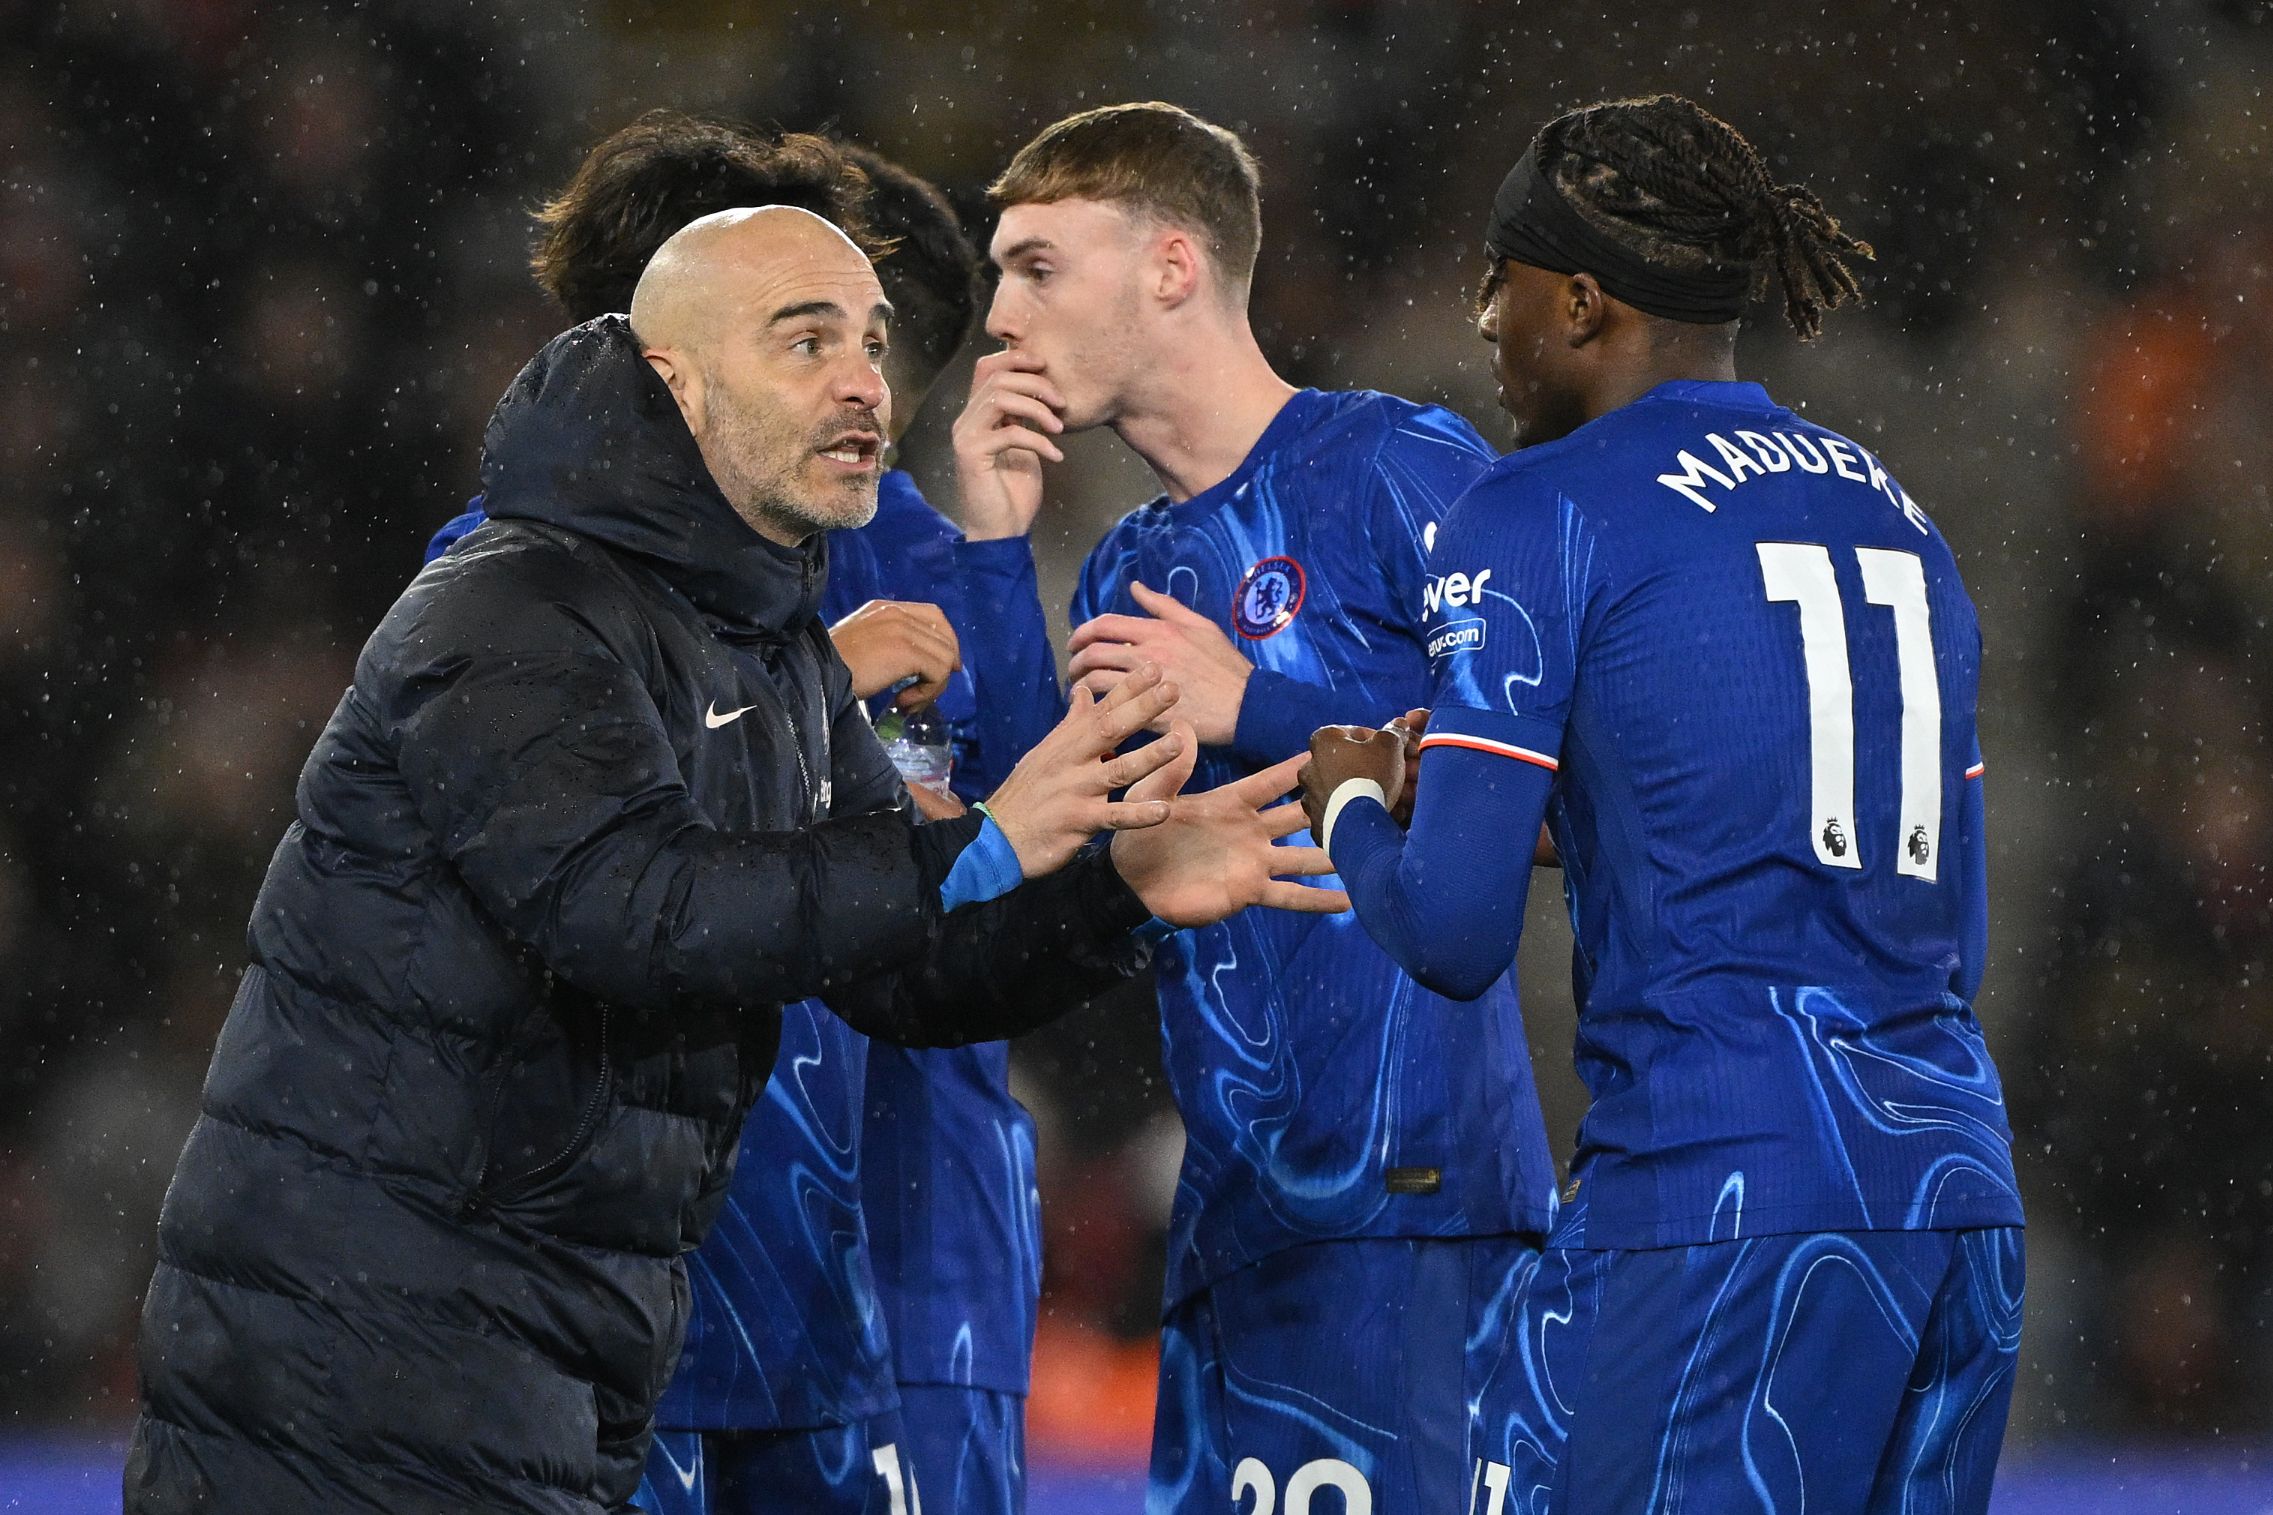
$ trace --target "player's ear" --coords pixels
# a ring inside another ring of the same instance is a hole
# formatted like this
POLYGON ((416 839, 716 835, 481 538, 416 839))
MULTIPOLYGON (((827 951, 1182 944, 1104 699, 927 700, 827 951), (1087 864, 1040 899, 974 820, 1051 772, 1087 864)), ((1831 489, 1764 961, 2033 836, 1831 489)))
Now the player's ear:
POLYGON ((1568 345, 1574 348, 1585 345, 1599 334, 1607 314, 1607 298, 1592 274, 1582 272, 1569 276, 1564 295, 1565 328, 1568 345))
POLYGON ((1156 243, 1152 270, 1155 297, 1170 309, 1180 306, 1198 290, 1203 276, 1199 252, 1190 234, 1178 228, 1169 228, 1161 233, 1156 243))

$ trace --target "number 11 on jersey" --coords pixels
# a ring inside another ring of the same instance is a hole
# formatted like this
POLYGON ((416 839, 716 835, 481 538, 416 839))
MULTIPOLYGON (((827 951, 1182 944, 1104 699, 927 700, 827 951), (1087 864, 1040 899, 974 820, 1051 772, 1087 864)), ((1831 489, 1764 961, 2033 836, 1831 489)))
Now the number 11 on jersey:
MULTIPOLYGON (((1814 543, 1760 542, 1756 547, 1768 600, 1796 604, 1809 697, 1811 793, 1810 837, 1816 859, 1827 866, 1859 870, 1865 865, 1855 822, 1855 746, 1852 678, 1842 601, 1828 548, 1814 543)), ((1942 799, 1941 708, 1922 559, 1912 552, 1861 547, 1855 549, 1868 603, 1891 610, 1901 699, 1897 868, 1898 873, 1932 882, 1936 877, 1942 799)))

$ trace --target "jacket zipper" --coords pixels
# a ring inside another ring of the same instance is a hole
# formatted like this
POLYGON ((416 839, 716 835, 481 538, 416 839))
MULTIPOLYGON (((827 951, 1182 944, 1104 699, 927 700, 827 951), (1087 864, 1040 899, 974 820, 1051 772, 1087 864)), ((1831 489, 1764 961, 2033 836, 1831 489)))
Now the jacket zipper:
MULTIPOLYGON (((562 1169, 575 1157, 590 1134, 612 1084, 612 1058, 608 1037, 611 1006, 604 1000, 600 1006, 600 1056, 598 1074, 594 1089, 581 1110, 577 1124, 559 1151, 538 1165, 521 1173, 502 1179, 493 1187, 485 1179, 477 1183, 461 1206, 461 1215, 469 1215, 484 1207, 497 1192, 517 1186, 540 1182, 562 1169)), ((491 1119, 494 1125, 495 1106, 502 1093, 502 1084, 492 1100, 491 1119)))

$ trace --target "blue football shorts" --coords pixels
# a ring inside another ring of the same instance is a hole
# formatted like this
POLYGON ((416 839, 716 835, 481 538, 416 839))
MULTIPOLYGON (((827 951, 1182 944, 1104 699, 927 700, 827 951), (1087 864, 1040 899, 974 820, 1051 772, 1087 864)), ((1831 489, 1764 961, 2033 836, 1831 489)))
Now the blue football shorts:
POLYGON ((795 1511, 808 1515, 913 1515, 921 1508, 919 1492, 903 1459, 897 1410, 846 1425, 798 1430, 657 1430, 634 1505, 652 1515, 756 1515, 760 1512, 795 1511))
POLYGON ((1538 1254, 1532 1237, 1361 1239, 1314 1243, 1280 1251, 1216 1281, 1171 1310, 1163 1326, 1160 1382, 1147 1505, 1149 1514, 1270 1510, 1277 1515, 1359 1515, 1363 1512, 1456 1511, 1466 1499, 1469 1472, 1466 1344, 1471 1316, 1513 1271, 1529 1269, 1538 1254))
POLYGON ((2021 1323, 2024 1266, 2021 1230, 2005 1227, 1962 1231, 1793 1234, 1645 1250, 1547 1249, 1532 1268, 1513 1273, 1476 1321, 1474 1462, 1464 1506, 1473 1515, 1630 1515, 1652 1511, 1831 1511, 1897 1515, 1979 1515, 1985 1508, 2009 1409, 2021 1323))
POLYGON ((903 1383, 899 1385, 902 1427, 901 1458, 934 1515, 1020 1515, 1025 1506, 1025 1401, 1022 1396, 970 1387, 903 1383))

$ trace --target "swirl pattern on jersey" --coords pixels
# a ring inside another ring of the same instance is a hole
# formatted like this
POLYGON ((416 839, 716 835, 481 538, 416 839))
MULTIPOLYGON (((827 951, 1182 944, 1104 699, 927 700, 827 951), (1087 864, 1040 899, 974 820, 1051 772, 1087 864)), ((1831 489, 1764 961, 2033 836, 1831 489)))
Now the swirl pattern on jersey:
MULTIPOLYGON (((1454 1004, 1417 987, 1367 936, 1356 921, 1253 910, 1216 926, 1171 936, 1157 953, 1165 1062, 1188 1139, 1171 1224, 1168 1303, 1285 1246, 1349 1237, 1490 1234, 1542 1229, 1552 1212, 1553 1179, 1513 987, 1504 980, 1476 1003, 1454 1004)), ((1181 503, 1159 500, 1122 520, 1086 562, 1072 612, 1076 625, 1102 612, 1142 615, 1129 587, 1140 581, 1209 616, 1257 667, 1233 746, 1206 748, 1190 787, 1216 787, 1297 751, 1318 723, 1381 722, 1420 701, 1428 673, 1418 614, 1432 527, 1491 455, 1459 418, 1376 394, 1303 392, 1292 398, 1239 470, 1216 487, 1181 503)))
MULTIPOLYGON (((873 1265, 886 1304, 895 1372, 901 1383, 962 1386, 1022 1395, 1027 1389, 1042 1257, 1032 1118, 1007 1092, 1008 1050, 1001 1042, 956 1049, 907 1049, 878 1044, 869 1049, 863 1189, 873 1265)), ((918 1417, 903 1395, 904 1416, 913 1434, 918 1417)))
POLYGON ((658 1425, 686 1428, 786 1428, 850 1423, 877 1414, 895 1403, 881 1304, 871 1272, 861 1207, 860 1143, 866 1040, 815 1001, 787 1006, 773 1076, 744 1124, 736 1176, 711 1235, 687 1260, 691 1313, 679 1367, 658 1409, 658 1425))
POLYGON ((1373 1238, 1283 1252, 1242 1270, 1172 1310, 1164 1323, 1160 1385, 1147 1507, 1152 1512, 1271 1508, 1285 1515, 1311 1510, 1446 1511, 1458 1506, 1468 1479, 1465 1385, 1479 1375, 1467 1363, 1468 1321, 1501 1280, 1532 1265, 1539 1254, 1527 1237, 1373 1238))
POLYGON ((1756 384, 1675 381, 1557 440, 1499 459, 1462 499, 1439 532, 1429 617, 1439 729, 1482 717, 1493 738, 1557 768, 1548 808, 1576 938, 1577 1070, 1592 1095, 1573 1171, 1585 1207, 1557 1220, 1563 1245, 1644 1248, 1804 1231, 2013 1225, 2022 1219, 1999 1083, 1969 1001, 1979 982, 1987 898, 1978 737, 1979 624, 1945 541, 1869 452, 1776 406, 1756 384), (1765 459, 1771 436, 1807 439, 1838 466, 1744 461, 1741 492, 1725 500, 1687 492, 1688 460, 1721 456, 1733 436, 1765 459))
POLYGON ((1983 1511, 2012 1392, 2023 1304, 2021 1231, 2003 1227, 1954 1232, 1817 1233, 1632 1252, 1551 1248, 1475 1318, 1469 1353, 1475 1369, 1470 1515, 1541 1515, 1547 1512, 1899 1509, 1924 1515, 1983 1511))

